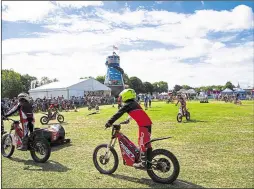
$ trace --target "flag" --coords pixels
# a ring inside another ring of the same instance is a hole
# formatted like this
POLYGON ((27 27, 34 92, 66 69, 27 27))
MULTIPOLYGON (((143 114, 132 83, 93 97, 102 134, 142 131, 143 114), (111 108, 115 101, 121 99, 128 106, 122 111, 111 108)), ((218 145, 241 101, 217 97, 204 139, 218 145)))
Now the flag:
POLYGON ((114 50, 118 50, 118 49, 114 44, 113 47, 114 50))

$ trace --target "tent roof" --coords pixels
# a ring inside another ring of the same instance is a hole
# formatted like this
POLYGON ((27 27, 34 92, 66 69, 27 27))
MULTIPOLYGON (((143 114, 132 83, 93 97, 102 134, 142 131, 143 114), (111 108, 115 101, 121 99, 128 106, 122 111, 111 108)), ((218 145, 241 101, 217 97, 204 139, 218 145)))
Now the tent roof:
POLYGON ((225 92, 223 93, 227 92, 233 92, 231 89, 227 88, 221 92, 225 92))
POLYGON ((194 94, 197 92, 193 89, 189 89, 188 91, 187 89, 187 93, 194 94))
POLYGON ((246 91, 240 88, 237 88, 233 91, 236 92, 244 92, 246 91))
POLYGON ((96 90, 111 90, 110 88, 103 84, 102 84, 96 80, 92 78, 90 78, 88 79, 70 80, 54 82, 44 85, 41 86, 33 89, 30 89, 29 92, 43 91, 47 90, 62 89, 67 89, 74 85, 79 84, 83 82, 86 83, 88 83, 92 81, 93 85, 95 85, 97 86, 93 89, 96 90))

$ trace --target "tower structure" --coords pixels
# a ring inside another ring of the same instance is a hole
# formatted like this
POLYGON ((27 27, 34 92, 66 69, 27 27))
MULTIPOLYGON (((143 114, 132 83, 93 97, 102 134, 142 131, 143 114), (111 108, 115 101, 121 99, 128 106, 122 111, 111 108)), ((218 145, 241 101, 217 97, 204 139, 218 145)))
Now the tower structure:
POLYGON ((113 51, 113 55, 107 57, 106 61, 107 71, 105 79, 104 84, 110 88, 111 88, 111 95, 114 96, 118 96, 120 92, 124 89, 124 85, 123 76, 124 72, 122 68, 120 66, 120 56, 119 56, 114 52, 113 51))

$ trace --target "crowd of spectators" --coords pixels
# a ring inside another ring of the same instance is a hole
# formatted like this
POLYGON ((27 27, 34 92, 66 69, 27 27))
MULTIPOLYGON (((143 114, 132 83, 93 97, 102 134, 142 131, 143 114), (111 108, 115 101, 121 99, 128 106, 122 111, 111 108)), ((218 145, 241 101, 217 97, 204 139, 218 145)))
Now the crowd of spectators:
MULTIPOLYGON (((55 97, 51 98, 46 98, 45 96, 42 100, 41 98, 33 99, 31 97, 31 102, 33 106, 34 110, 34 112, 40 112, 38 111, 46 112, 51 104, 53 104, 60 110, 69 110, 82 107, 88 106, 91 104, 103 105, 110 104, 114 104, 116 100, 115 99, 114 97, 95 96, 91 96, 87 95, 88 96, 78 97, 72 96, 70 99, 66 99, 62 96, 55 97)), ((16 97, 12 99, 5 98, 1 100, 2 107, 5 109, 2 111, 6 112, 9 111, 12 107, 18 103, 18 101, 16 97)))

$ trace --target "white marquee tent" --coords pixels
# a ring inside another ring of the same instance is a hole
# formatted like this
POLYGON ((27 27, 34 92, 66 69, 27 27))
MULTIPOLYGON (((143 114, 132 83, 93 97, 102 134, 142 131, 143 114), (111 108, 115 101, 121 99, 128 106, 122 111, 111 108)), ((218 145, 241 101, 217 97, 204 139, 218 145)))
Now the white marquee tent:
POLYGON ((104 96, 105 95, 110 95, 111 91, 111 89, 103 84, 92 78, 88 79, 84 79, 73 81, 63 81, 55 82, 48 84, 32 89, 28 90, 30 95, 33 99, 41 98, 45 98, 44 97, 48 98, 62 96, 62 94, 65 99, 69 99, 73 96, 77 97, 82 96, 86 93, 98 91, 96 92, 102 92, 104 96))

